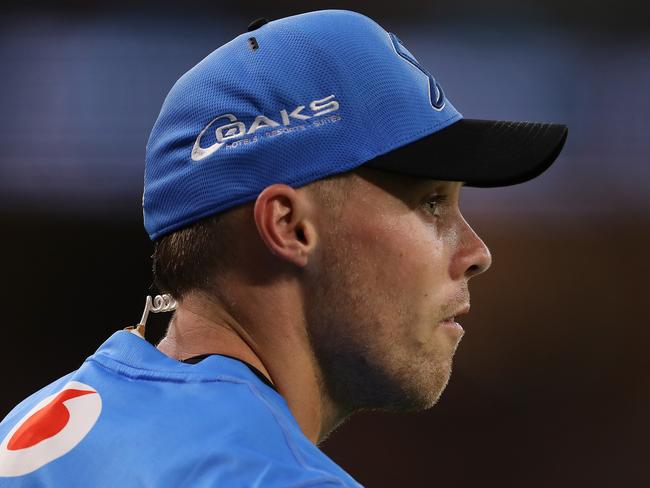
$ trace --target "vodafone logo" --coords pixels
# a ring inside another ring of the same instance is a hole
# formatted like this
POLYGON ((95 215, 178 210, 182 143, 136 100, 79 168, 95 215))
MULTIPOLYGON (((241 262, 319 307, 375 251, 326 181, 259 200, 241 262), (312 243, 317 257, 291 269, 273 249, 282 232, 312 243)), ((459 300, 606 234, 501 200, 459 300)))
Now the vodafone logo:
POLYGON ((2 441, 0 445, 0 476, 19 476, 27 474, 64 455, 77 445, 89 432, 99 417, 102 407, 102 401, 98 392, 90 386, 76 381, 70 381, 58 392, 46 398, 39 403, 22 419, 18 422, 2 441))

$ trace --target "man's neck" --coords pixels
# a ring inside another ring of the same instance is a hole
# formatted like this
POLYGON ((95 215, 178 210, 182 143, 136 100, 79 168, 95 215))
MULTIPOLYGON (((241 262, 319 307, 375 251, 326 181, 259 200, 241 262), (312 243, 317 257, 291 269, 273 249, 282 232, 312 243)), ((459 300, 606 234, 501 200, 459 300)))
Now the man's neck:
POLYGON ((314 444, 318 444, 340 421, 322 386, 319 369, 312 353, 304 323, 288 310, 287 304, 292 303, 291 297, 276 296, 278 292, 274 290, 274 297, 263 297, 263 291, 257 291, 240 300, 236 297, 229 301, 229 307, 204 294, 191 294, 181 300, 169 326, 167 334, 157 346, 160 351, 172 358, 179 360, 203 354, 223 354, 235 357, 255 367, 274 384, 287 403, 303 432, 314 444), (265 303, 284 304, 283 310, 265 310, 265 303), (236 308, 238 304, 246 303, 245 309, 236 308))

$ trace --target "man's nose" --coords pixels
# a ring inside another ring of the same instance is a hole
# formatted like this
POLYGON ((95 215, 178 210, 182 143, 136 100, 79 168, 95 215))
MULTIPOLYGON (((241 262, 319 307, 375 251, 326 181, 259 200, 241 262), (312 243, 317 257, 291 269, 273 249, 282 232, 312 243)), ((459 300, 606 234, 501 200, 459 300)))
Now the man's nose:
POLYGON ((472 277, 488 270, 492 262, 492 257, 489 249, 467 222, 463 220, 463 227, 461 231, 460 242, 460 248, 457 256, 458 260, 456 269, 458 274, 462 274, 468 280, 472 277))

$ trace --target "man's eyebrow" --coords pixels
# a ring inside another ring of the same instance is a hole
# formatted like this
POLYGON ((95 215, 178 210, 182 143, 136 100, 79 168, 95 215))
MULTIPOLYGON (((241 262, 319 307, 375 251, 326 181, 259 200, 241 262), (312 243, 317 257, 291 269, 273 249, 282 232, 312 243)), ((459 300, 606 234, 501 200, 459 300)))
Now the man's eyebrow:
POLYGON ((452 191, 456 187, 460 188, 465 182, 442 180, 438 180, 421 178, 410 182, 403 186, 402 191, 405 195, 409 194, 413 196, 436 193, 444 193, 452 191))
POLYGON ((466 182, 453 181, 443 180, 427 180, 422 183, 421 188, 425 189, 429 189, 452 188, 456 186, 462 187, 466 182), (460 185, 457 184, 460 183, 460 185))

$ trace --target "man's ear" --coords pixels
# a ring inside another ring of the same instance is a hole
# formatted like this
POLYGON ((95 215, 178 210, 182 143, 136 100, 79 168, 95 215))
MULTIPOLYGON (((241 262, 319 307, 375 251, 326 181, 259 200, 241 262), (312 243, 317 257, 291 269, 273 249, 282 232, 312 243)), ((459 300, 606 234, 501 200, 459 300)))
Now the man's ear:
POLYGON ((259 234, 269 250, 272 254, 296 265, 303 267, 308 263, 309 257, 317 243, 317 233, 312 221, 313 211, 313 205, 306 193, 298 191, 284 184, 273 184, 262 191, 257 198, 254 207, 254 219, 259 234))

